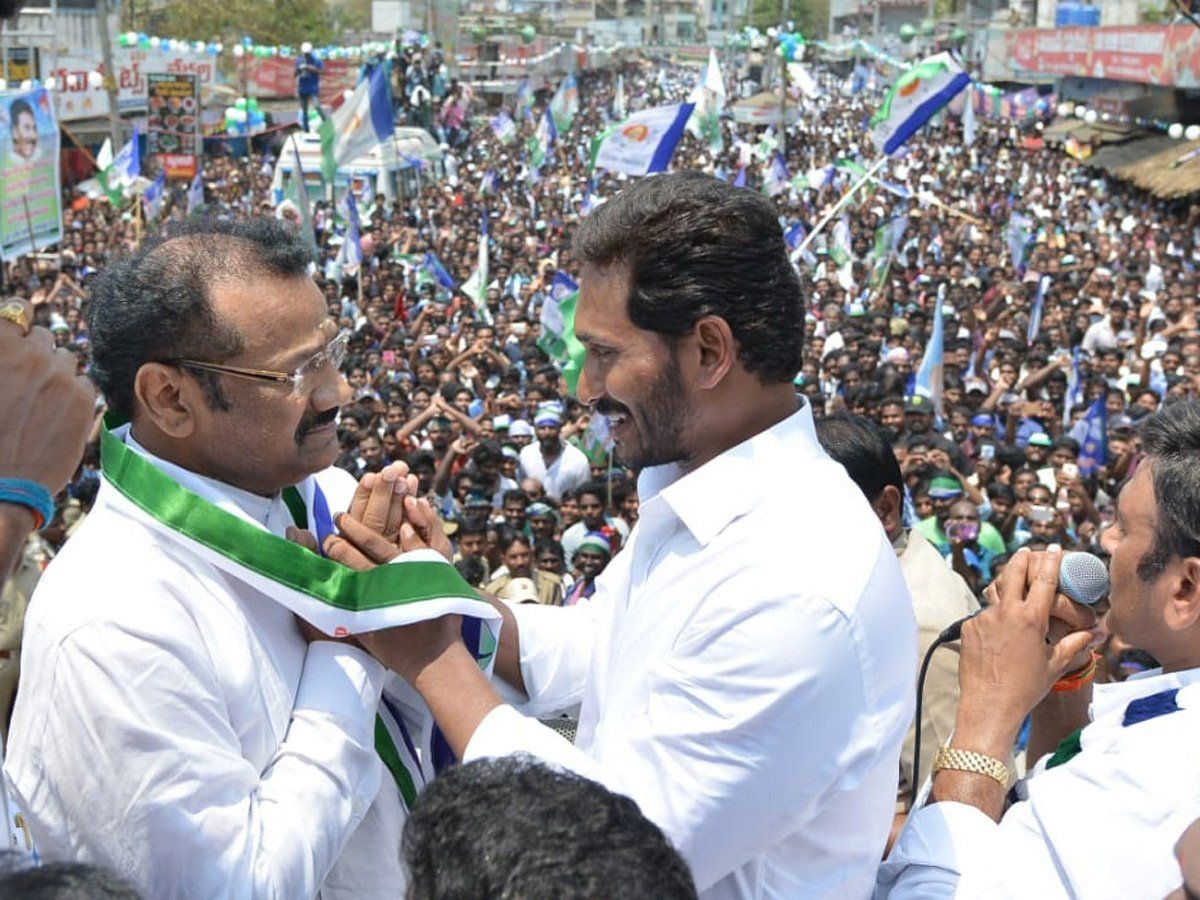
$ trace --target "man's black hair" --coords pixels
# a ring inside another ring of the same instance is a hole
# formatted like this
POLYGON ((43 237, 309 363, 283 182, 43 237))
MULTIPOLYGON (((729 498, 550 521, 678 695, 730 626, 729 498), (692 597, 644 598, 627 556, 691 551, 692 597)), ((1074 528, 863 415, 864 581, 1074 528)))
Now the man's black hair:
POLYGON ((465 536, 482 536, 486 537, 488 530, 488 523, 486 518, 477 516, 469 516, 460 518, 458 536, 460 539, 465 536))
POLYGON ((477 465, 483 464, 491 462, 500 463, 504 457, 501 446, 498 442, 493 439, 486 439, 479 442, 472 454, 472 461, 477 465))
POLYGON ((506 490, 501 496, 502 506, 506 505, 511 501, 519 501, 523 508, 529 504, 530 500, 528 495, 525 491, 518 488, 506 490))
POLYGON ((650 176, 635 182, 585 218, 575 235, 573 255, 582 262, 602 267, 619 266, 628 269, 630 288, 626 311, 634 326, 663 335, 669 342, 688 333, 699 319, 712 314, 726 320, 736 341, 740 363, 764 383, 790 382, 800 367, 804 322, 799 280, 789 260, 775 208, 765 197, 695 171, 650 176))
POLYGON ((694 882, 685 863, 660 830, 643 815, 634 802, 576 774, 552 768, 529 757, 516 756, 481 760, 448 769, 420 795, 405 825, 401 851, 410 876, 409 897, 413 900, 600 900, 689 900, 696 897, 694 882))
POLYGON ((1063 435, 1056 439, 1053 445, 1053 449, 1065 449, 1069 450, 1077 456, 1082 449, 1078 441, 1068 435, 1063 435))
POLYGON ((1140 429, 1141 442, 1149 462, 1157 510, 1154 545, 1138 562, 1137 573, 1145 581, 1152 581, 1162 573, 1171 559, 1177 557, 1200 556, 1200 401, 1186 400, 1169 405, 1146 419, 1140 429))
POLYGON ((838 412, 817 420, 815 426, 818 440, 829 456, 842 465, 869 502, 874 502, 886 486, 891 485, 903 496, 904 480, 890 440, 879 425, 861 416, 843 412, 838 412))
POLYGON ((605 482, 593 480, 585 483, 575 490, 575 496, 577 500, 581 499, 586 494, 590 494, 597 497, 603 504, 607 505, 608 488, 605 482))
POLYGON ((454 566, 458 573, 470 586, 478 588, 482 586, 486 577, 486 569, 482 560, 474 557, 466 557, 455 562, 454 566))
MULTIPOLYGON (((147 362, 186 358, 217 362, 236 356, 245 345, 241 333, 213 310, 212 291, 217 284, 259 276, 298 279, 305 275, 312 257, 297 229, 273 218, 232 220, 200 219, 169 226, 130 256, 114 263, 96 280, 88 321, 93 357, 93 375, 113 412, 124 419, 132 418, 134 402, 134 379, 139 368, 147 362)), ((188 370, 205 388, 206 399, 212 409, 228 409, 228 401, 215 374, 188 370)))
POLYGON ((533 549, 535 560, 543 553, 548 552, 554 553, 560 562, 565 562, 564 551, 561 542, 552 538, 539 538, 535 540, 533 549))
POLYGON ((19 115, 23 113, 27 114, 37 119, 31 104, 23 98, 19 98, 10 103, 10 123, 14 126, 19 115))
POLYGON ((533 539, 521 531, 510 527, 506 525, 501 525, 498 531, 497 546, 501 553, 506 553, 514 543, 520 542, 526 544, 532 551, 533 545, 533 539))
POLYGON ((52 862, 36 867, 29 867, 27 857, 13 852, 5 852, 0 860, 0 897, 27 900, 140 900, 140 896, 133 886, 113 872, 95 865, 67 862, 52 862))

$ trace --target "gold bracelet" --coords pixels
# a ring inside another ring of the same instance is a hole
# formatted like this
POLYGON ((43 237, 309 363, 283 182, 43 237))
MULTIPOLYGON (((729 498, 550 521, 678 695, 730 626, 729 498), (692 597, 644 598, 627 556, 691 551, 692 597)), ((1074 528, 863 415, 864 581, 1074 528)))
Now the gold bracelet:
POLYGON ((969 772, 987 776, 995 780, 1003 789, 1007 789, 1010 781, 1010 772, 1005 763, 993 757, 972 751, 949 747, 942 747, 936 756, 933 765, 932 772, 935 776, 939 770, 946 769, 969 772))

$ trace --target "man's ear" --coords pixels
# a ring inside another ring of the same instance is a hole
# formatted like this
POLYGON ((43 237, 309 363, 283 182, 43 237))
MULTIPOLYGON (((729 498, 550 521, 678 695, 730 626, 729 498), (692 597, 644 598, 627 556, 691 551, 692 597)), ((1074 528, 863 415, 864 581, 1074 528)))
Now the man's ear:
POLYGON ((1171 596, 1166 605, 1165 615, 1168 626, 1177 631, 1194 628, 1200 621, 1200 557, 1183 557, 1178 566, 1168 572, 1174 582, 1171 596))
POLYGON ((873 510, 883 526, 890 540, 901 528, 903 523, 903 498, 901 492, 893 485, 886 485, 871 504, 873 510))
POLYGON ((728 322, 720 316, 708 315, 699 319, 694 326, 694 333, 699 356, 698 385, 701 389, 713 389, 719 385, 733 367, 737 356, 737 347, 728 322))
POLYGON ((187 378, 179 367, 154 362, 143 364, 135 375, 134 392, 142 414, 154 427, 168 437, 178 440, 189 438, 195 430, 195 404, 201 402, 199 386, 187 378))

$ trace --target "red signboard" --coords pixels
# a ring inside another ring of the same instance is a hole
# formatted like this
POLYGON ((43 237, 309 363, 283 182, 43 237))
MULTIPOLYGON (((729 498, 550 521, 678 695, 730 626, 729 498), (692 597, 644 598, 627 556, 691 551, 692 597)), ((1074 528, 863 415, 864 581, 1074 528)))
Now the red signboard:
MULTIPOLYGON (((238 76, 242 75, 240 68, 244 65, 249 94, 258 98, 283 98, 296 96, 295 58, 265 57, 240 62, 238 76)), ((320 83, 320 100, 323 106, 329 106, 347 90, 355 88, 359 65, 345 60, 328 59, 323 61, 320 83)))
POLYGON ((1011 65, 1020 72, 1109 79, 1188 88, 1200 87, 1200 29, 1189 23, 1170 26, 1154 25, 1123 27, 1091 27, 1013 30, 1005 34, 1006 55, 1011 65))
POLYGON ((159 160, 168 179, 183 179, 190 180, 194 178, 197 170, 197 157, 192 154, 165 154, 159 154, 159 160))

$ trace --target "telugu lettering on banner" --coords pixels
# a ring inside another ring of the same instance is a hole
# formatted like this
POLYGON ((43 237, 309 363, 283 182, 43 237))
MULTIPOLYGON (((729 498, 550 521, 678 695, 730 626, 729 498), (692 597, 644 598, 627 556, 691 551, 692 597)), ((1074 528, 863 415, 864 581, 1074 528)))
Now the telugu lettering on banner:
MULTIPOLYGON (((175 51, 133 48, 114 48, 114 77, 117 83, 119 112, 141 112, 147 108, 148 83, 147 78, 150 74, 193 75, 202 87, 219 81, 215 57, 175 51)), ((42 79, 53 76, 61 87, 56 93, 57 113, 60 121, 71 121, 108 115, 109 107, 107 92, 103 87, 90 87, 88 81, 89 72, 104 70, 99 51, 73 51, 57 55, 57 67, 53 66, 52 55, 45 53, 41 55, 42 79)))
POLYGON ((1014 74, 1029 73, 1097 78, 1190 88, 1200 87, 1200 30, 1188 23, 1169 26, 1160 25, 1011 30, 1004 35, 1005 53, 1014 74))
POLYGON ((194 74, 148 74, 147 79, 147 153, 158 156, 167 177, 191 179, 195 176, 200 148, 200 103, 198 79, 194 74))
POLYGON ((0 258, 6 261, 60 242, 63 237, 59 189, 60 134, 51 98, 44 88, 21 92, 0 92, 0 258))

